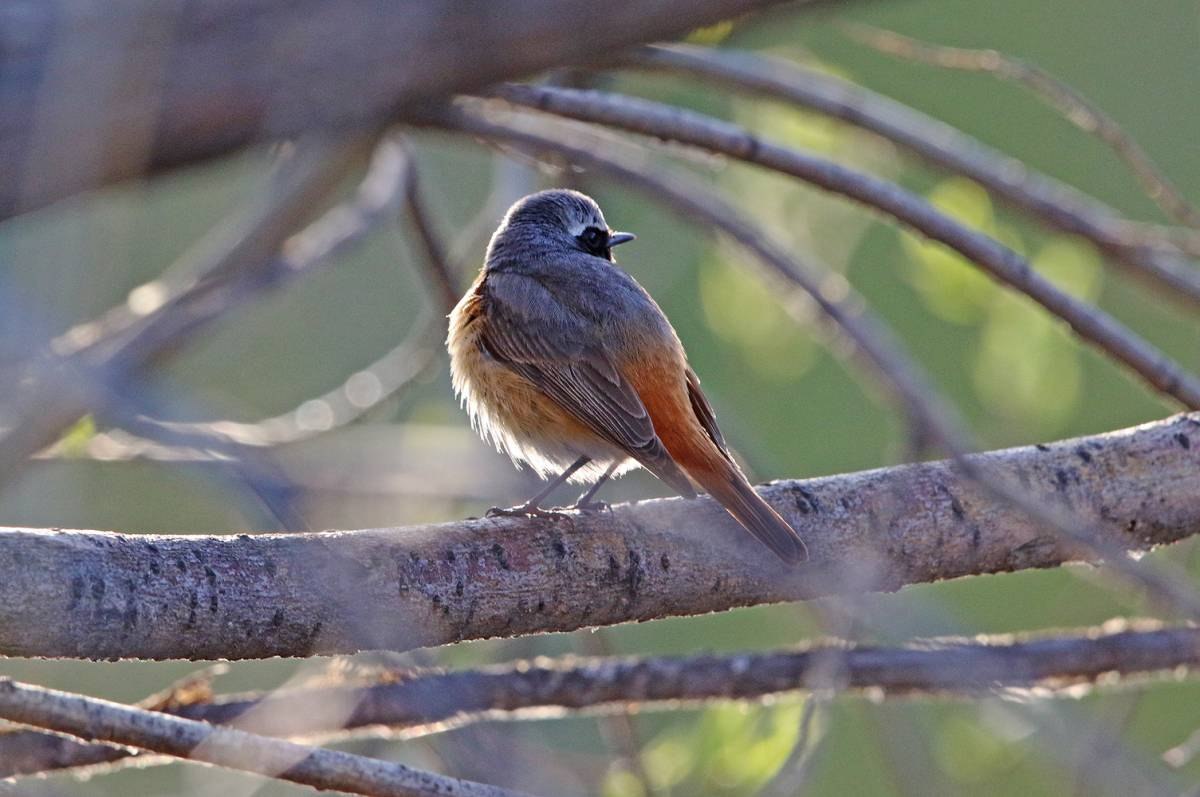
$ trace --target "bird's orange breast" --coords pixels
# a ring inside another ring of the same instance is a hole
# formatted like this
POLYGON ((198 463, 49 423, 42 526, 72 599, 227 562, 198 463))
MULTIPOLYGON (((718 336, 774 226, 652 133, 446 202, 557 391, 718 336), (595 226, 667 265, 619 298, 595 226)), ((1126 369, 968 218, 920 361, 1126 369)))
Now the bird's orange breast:
POLYGON ((530 381, 486 354, 481 344, 481 338, 488 322, 484 297, 479 289, 482 280, 478 281, 451 313, 447 343, 451 359, 451 373, 454 387, 479 430, 501 448, 511 454, 521 455, 525 444, 550 451, 563 445, 574 446, 582 452, 602 448, 607 452, 611 447, 530 381))

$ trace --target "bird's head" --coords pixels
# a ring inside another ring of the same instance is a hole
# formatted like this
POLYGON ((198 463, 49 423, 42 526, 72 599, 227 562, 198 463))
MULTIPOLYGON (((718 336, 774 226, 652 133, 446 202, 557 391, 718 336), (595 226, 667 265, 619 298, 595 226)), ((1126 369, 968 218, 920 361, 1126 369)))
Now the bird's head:
POLYGON ((612 261, 611 248, 635 239, 634 234, 613 231, 608 226, 598 205, 591 197, 576 191, 564 189, 554 189, 531 194, 516 202, 509 210, 493 238, 492 247, 519 242, 524 246, 533 246, 549 250, 574 249, 612 261))

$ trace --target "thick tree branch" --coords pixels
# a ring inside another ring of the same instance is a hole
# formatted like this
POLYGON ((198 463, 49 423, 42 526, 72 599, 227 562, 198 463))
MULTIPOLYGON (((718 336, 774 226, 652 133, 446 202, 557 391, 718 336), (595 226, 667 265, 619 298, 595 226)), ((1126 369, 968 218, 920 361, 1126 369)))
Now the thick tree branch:
POLYGON ((749 162, 790 175, 883 212, 920 233, 955 250, 993 277, 1026 295, 1069 324, 1078 335, 1129 368, 1156 389, 1191 409, 1200 409, 1200 380, 1104 311, 1066 293, 1035 271, 1025 259, 995 240, 965 226, 932 207, 925 200, 893 184, 806 153, 764 140, 737 125, 671 106, 602 92, 510 84, 495 88, 494 94, 512 103, 587 122, 591 122, 693 146, 749 162))
MULTIPOLYGON (((271 736, 331 739, 372 729, 410 738, 478 721, 522 718, 543 719, 581 713, 671 708, 720 700, 753 700, 794 691, 864 691, 890 696, 973 696, 1001 689, 1039 687, 1047 694, 1100 680, 1108 686, 1125 677, 1200 666, 1200 629, 1160 628, 1147 622, 1138 626, 1019 638, 1007 636, 962 640, 925 640, 900 648, 824 644, 794 651, 671 658, 603 657, 525 662, 466 671, 383 673, 374 683, 337 685, 201 698, 163 706, 165 713, 271 736)), ((17 730, 0 736, 0 778, 144 757, 111 745, 87 743, 42 732, 17 730)))
MULTIPOLYGON (((617 507, 612 513, 544 519, 497 518, 404 528, 289 535, 151 536, 28 529, 0 531, 0 654, 25 656, 228 659, 342 653, 375 648, 402 650, 469 639, 548 632, 867 590, 893 590, 910 583, 1060 564, 1088 556, 956 471, 952 463, 936 462, 767 486, 762 493, 807 538, 814 562, 794 569, 775 563, 710 500, 658 500, 617 507)), ((1138 551, 1200 533, 1200 416, 1193 413, 1132 429, 1045 446, 1017 448, 972 457, 985 471, 1023 485, 1031 500, 1070 508, 1082 521, 1111 530, 1114 542, 1138 551)))
POLYGON ((589 62, 620 47, 674 36, 695 28, 781 2, 777 0, 660 0, 651 4, 629 0, 607 3, 599 25, 595 3, 584 0, 428 0, 399 4, 385 0, 209 0, 181 5, 150 0, 126 0, 105 4, 11 0, 0 5, 0 144, 0 219, 91 187, 227 153, 244 146, 314 130, 376 125, 403 117, 413 103, 570 63, 589 62))
POLYGON ((90 739, 114 742, 185 759, 263 775, 317 788, 378 797, 434 797, 438 795, 461 795, 465 797, 520 797, 516 792, 488 785, 454 779, 392 763, 342 752, 307 746, 97 699, 16 682, 0 677, 0 718, 90 739))
POLYGON ((1179 255, 1150 248, 1150 237, 1170 247, 1171 230, 1147 231, 1143 225, 1123 219, 1117 211, 1070 186, 1034 170, 1026 164, 993 149, 948 124, 849 81, 792 63, 744 52, 730 52, 683 45, 641 48, 621 57, 619 63, 639 68, 680 72, 733 89, 790 103, 830 116, 876 134, 912 152, 932 165, 969 177, 1006 202, 1057 229, 1089 239, 1131 275, 1187 308, 1200 308, 1200 272, 1179 255))

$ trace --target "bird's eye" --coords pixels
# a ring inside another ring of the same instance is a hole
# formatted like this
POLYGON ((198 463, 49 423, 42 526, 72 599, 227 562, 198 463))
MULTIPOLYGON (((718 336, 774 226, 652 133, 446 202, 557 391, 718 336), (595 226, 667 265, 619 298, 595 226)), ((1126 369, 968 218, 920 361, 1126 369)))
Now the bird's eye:
POLYGON ((579 236, 579 240, 585 249, 594 254, 603 254, 607 247, 608 234, 606 230, 603 230, 596 227, 589 227, 579 236))

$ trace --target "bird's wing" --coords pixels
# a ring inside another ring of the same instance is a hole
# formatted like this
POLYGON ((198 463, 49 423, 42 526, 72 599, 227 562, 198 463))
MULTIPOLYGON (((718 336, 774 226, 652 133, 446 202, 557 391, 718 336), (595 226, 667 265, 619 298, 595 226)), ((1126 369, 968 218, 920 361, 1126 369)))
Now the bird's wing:
POLYGON ((724 455, 729 458, 728 451, 720 430, 717 424, 714 411, 701 389, 699 379, 693 369, 688 367, 686 376, 689 398, 693 411, 710 438, 724 455))
POLYGON ((530 381, 591 430, 623 450, 664 481, 686 496, 695 495, 689 480, 676 465, 655 432, 650 416, 633 386, 595 342, 597 333, 591 322, 563 304, 535 278, 502 272, 489 274, 485 283, 486 319, 481 340, 487 354, 530 381))

